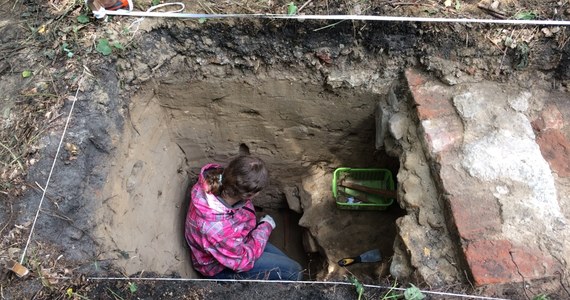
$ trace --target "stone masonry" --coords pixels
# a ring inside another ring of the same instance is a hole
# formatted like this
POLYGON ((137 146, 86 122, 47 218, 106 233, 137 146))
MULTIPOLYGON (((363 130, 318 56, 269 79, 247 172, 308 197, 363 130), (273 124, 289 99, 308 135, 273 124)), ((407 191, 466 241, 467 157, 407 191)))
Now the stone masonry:
POLYGON ((570 172, 570 136, 568 95, 548 93, 539 88, 525 89, 514 86, 487 82, 450 86, 444 84, 414 69, 408 69, 405 74, 419 124, 418 132, 439 191, 445 201, 447 226, 460 246, 462 259, 476 285, 499 284, 550 277, 569 270, 570 244, 563 242, 570 240, 570 195, 568 191, 570 172))

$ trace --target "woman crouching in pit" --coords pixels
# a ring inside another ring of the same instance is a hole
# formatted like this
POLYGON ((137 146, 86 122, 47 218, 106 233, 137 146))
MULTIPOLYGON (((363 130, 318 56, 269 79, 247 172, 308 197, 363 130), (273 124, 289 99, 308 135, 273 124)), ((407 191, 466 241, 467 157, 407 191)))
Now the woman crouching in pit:
POLYGON ((301 266, 267 241, 276 224, 271 216, 266 215, 257 222, 252 200, 268 183, 268 171, 262 159, 251 156, 240 156, 230 162, 226 169, 216 164, 208 164, 201 169, 198 181, 192 188, 190 204, 185 223, 185 238, 191 249, 193 267, 206 278, 225 279, 301 280, 302 276, 301 266))

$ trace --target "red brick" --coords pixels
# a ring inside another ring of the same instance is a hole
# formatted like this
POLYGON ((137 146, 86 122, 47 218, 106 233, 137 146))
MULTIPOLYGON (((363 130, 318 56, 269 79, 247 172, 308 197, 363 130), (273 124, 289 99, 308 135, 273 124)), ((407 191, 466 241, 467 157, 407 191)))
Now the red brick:
POLYGON ((412 96, 415 103, 419 119, 422 120, 437 118, 455 114, 455 109, 451 103, 451 97, 438 87, 427 88, 427 87, 420 86, 418 87, 411 87, 412 96))
POLYGON ((549 162, 551 169, 557 173, 559 177, 570 177, 570 143, 563 133, 561 131, 554 129, 550 129, 539 133, 537 140, 536 140, 540 148, 543 157, 549 162))
POLYGON ((463 138, 463 123, 456 117, 452 116, 443 117, 441 118, 421 121, 421 126, 425 141, 431 154, 436 154, 442 151, 450 150, 452 148, 459 145, 463 138))
POLYGON ((557 272, 562 270, 560 263, 556 260, 548 253, 544 253, 537 249, 533 249, 521 246, 513 246, 511 253, 513 260, 521 275, 526 279, 530 279, 554 276, 557 272))
POLYGON ((497 201, 491 192, 487 189, 483 189, 476 179, 455 168, 453 163, 449 164, 442 164, 439 173, 440 186, 443 188, 442 194, 448 195, 444 198, 447 202, 452 218, 453 226, 457 229, 457 233, 462 240, 471 240, 480 239, 489 235, 493 236, 502 231, 501 214, 501 209, 497 201))
POLYGON ((542 131, 550 129, 556 129, 558 130, 564 128, 564 119, 561 113, 556 105, 552 104, 548 104, 541 112, 539 117, 532 122, 533 128, 537 131, 542 131))
POLYGON ((466 240, 474 240, 486 236, 500 233, 502 228, 501 219, 500 208, 497 202, 492 195, 481 192, 474 194, 465 194, 457 196, 448 196, 447 200, 460 238, 466 240))
POLYGON ((475 285, 480 286, 480 285, 504 283, 513 281, 518 276, 516 266, 513 262, 510 254, 511 244, 508 240, 482 240, 478 241, 470 242, 465 249, 465 254, 475 285))
POLYGON ((416 107, 419 119, 423 120, 436 118, 455 114, 455 110, 451 102, 451 94, 443 85, 439 85, 428 81, 426 76, 414 70, 408 70, 406 73, 407 82, 416 107))
POLYGON ((476 285, 498 284, 523 281, 554 276, 563 268, 550 254, 541 252, 540 250, 531 248, 526 245, 522 245, 514 246, 509 240, 479 240, 468 243, 464 251, 468 263, 474 280, 476 285))
POLYGON ((564 126, 564 122, 563 117, 561 113, 558 109, 556 105, 552 104, 548 104, 545 108, 541 113, 541 118, 543 119, 545 127, 544 129, 562 129, 564 126))
POLYGON ((427 77, 422 73, 415 69, 409 69, 405 71, 405 74, 409 87, 422 85, 427 81, 427 77))

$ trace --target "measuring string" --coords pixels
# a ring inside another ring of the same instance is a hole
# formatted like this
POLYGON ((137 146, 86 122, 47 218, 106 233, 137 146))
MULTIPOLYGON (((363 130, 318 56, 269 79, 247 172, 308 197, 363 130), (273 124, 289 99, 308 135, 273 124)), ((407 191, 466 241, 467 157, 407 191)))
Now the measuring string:
MULTIPOLYGON (((178 11, 164 12, 156 12, 150 9, 146 11, 132 11, 122 10, 112 11, 103 9, 97 12, 99 18, 109 15, 116 16, 143 17, 180 18, 191 19, 228 19, 232 18, 245 19, 282 19, 305 20, 348 20, 402 22, 465 23, 497 24, 508 25, 533 25, 556 26, 570 26, 570 21, 562 20, 527 20, 505 19, 483 19, 461 18, 443 18, 421 17, 384 16, 364 15, 298 15, 276 14, 206 14, 186 13, 178 11)), ((179 3, 166 3, 166 5, 171 4, 180 5, 179 3)))

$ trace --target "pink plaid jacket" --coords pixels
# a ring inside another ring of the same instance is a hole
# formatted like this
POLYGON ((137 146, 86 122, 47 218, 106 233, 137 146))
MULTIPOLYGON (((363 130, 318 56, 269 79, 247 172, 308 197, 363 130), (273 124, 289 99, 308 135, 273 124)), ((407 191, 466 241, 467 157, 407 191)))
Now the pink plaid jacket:
POLYGON ((185 222, 185 238, 191 249, 193 267, 202 274, 206 276, 212 276, 220 272, 226 267, 238 272, 247 271, 253 268, 255 262, 262 254, 272 230, 271 224, 264 222, 257 225, 253 203, 248 199, 242 206, 230 208, 225 205, 214 195, 206 192, 208 186, 204 178, 204 171, 213 168, 218 168, 222 166, 215 164, 208 164, 201 169, 200 175, 197 183, 192 187, 190 203, 185 222))

